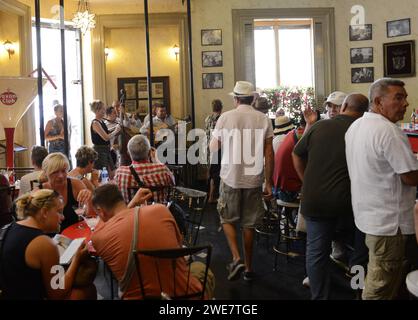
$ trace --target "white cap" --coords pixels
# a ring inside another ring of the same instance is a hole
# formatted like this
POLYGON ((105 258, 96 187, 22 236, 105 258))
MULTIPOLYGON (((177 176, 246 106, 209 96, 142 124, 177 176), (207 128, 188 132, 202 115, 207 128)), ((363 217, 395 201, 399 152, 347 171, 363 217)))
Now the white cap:
POLYGON ((343 102, 347 95, 346 93, 339 91, 334 91, 336 92, 332 92, 328 97, 325 103, 325 104, 330 103, 341 106, 343 103, 343 102))

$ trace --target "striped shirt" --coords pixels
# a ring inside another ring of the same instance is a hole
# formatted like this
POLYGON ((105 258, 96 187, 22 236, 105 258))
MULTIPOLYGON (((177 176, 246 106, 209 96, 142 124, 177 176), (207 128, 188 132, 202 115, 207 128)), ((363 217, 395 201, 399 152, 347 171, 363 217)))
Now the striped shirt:
MULTIPOLYGON (((132 164, 140 179, 146 187, 157 187, 174 186, 174 176, 167 166, 161 163, 152 163, 147 160, 138 162, 133 160, 132 164)), ((121 191, 125 201, 127 204, 129 201, 129 193, 128 188, 133 187, 138 187, 138 185, 130 170, 129 166, 121 166, 116 170, 115 181, 121 191)), ((162 190, 154 191, 153 197, 155 202, 164 203, 168 196, 168 190, 164 189, 162 190)))

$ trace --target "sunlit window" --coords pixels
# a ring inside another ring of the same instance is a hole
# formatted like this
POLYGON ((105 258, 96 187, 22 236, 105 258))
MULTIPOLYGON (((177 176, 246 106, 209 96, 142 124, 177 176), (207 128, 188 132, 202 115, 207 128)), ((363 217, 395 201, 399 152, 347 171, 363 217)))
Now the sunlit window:
POLYGON ((271 88, 279 86, 314 86, 312 38, 312 31, 309 20, 303 20, 299 26, 297 21, 289 23, 289 20, 272 20, 270 21, 256 21, 254 32, 255 58, 256 84, 258 88, 271 88))

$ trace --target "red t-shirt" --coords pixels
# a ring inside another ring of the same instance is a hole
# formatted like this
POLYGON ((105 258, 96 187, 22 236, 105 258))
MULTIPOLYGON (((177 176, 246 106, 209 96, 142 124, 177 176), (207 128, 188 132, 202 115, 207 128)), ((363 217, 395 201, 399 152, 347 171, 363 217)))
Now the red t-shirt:
POLYGON ((299 178, 293 165, 292 154, 295 145, 297 141, 296 132, 297 128, 288 133, 280 145, 275 155, 274 172, 273 176, 274 186, 284 191, 292 191, 296 192, 300 191, 302 184, 301 180, 299 178))

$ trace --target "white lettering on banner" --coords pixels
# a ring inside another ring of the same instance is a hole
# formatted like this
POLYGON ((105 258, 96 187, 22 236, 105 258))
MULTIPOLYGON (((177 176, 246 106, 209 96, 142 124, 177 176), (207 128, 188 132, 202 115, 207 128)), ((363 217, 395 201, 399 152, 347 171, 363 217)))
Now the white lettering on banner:
POLYGON ((365 277, 365 271, 363 266, 359 265, 355 265, 351 267, 350 272, 355 275, 351 278, 350 284, 352 289, 355 290, 361 289, 362 290, 364 289, 365 277))
POLYGON ((354 15, 351 19, 350 25, 364 25, 365 23, 365 10, 363 6, 361 5, 355 5, 351 7, 351 14, 355 14, 354 15))
POLYGON ((51 278, 51 282, 50 283, 53 290, 61 289, 65 289, 65 270, 63 266, 59 265, 55 265, 53 266, 52 267, 50 273, 55 275, 51 278))

